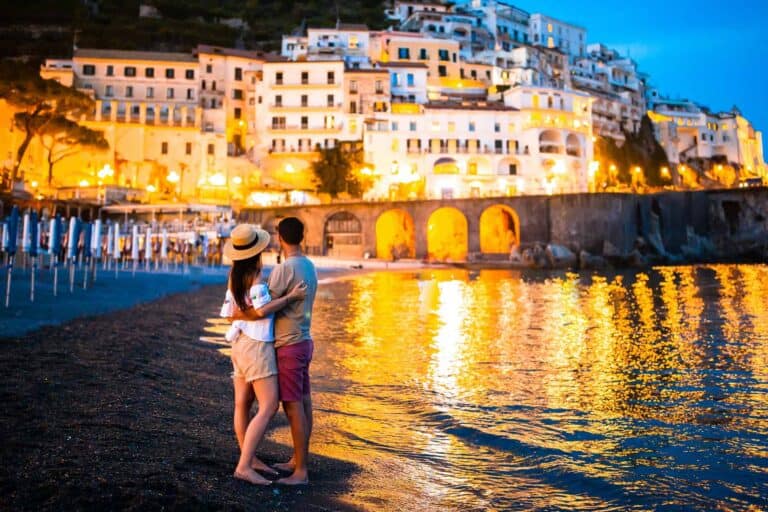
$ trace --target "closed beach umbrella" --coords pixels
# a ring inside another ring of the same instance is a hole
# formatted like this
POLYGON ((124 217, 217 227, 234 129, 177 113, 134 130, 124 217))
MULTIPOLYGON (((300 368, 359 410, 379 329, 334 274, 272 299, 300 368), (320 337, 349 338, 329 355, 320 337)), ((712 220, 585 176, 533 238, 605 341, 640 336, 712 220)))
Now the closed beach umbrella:
POLYGON ((115 222, 114 229, 114 236, 113 243, 114 241, 113 249, 113 253, 114 258, 119 258, 121 250, 120 245, 120 227, 119 222, 115 222))
POLYGON ((60 251, 61 247, 61 220, 58 215, 53 219, 51 219, 49 231, 49 254, 53 256, 58 255, 60 251))
POLYGON ((110 257, 113 253, 113 236, 114 228, 110 223, 108 226, 106 242, 106 255, 110 257))
POLYGON ((17 206, 14 206, 11 211, 7 225, 8 241, 6 247, 6 251, 10 256, 15 255, 17 247, 17 240, 19 217, 19 211, 17 206))
POLYGON ((70 260, 76 258, 78 250, 79 230, 79 219, 76 217, 71 217, 69 222, 68 239, 67 256, 70 260))
POLYGON ((92 241, 93 231, 93 227, 91 223, 84 223, 82 227, 83 235, 83 251, 84 257, 91 257, 92 241))
POLYGON ((139 237, 138 226, 134 224, 132 231, 131 257, 134 260, 138 260, 139 254, 139 237))
POLYGON ((0 251, 5 251, 8 243, 8 235, 7 226, 6 222, 0 222, 0 251))
POLYGON ((38 253, 38 249, 39 239, 37 215, 36 212, 32 212, 29 216, 29 246, 27 250, 31 257, 36 257, 38 253))
POLYGON ((202 239, 202 254, 204 259, 207 259, 208 255, 209 241, 207 233, 204 233, 202 239))
POLYGON ((22 249, 25 253, 29 253, 30 250, 31 238, 30 213, 28 212, 23 215, 22 232, 22 249))
POLYGON ((92 256, 96 258, 101 258, 102 254, 102 246, 101 242, 102 236, 102 223, 100 219, 99 219, 94 222, 92 234, 91 248, 92 256))
POLYGON ((145 250, 145 260, 149 261, 152 257, 152 231, 149 227, 146 232, 146 236, 144 248, 145 250))
POLYGON ((160 250, 161 254, 161 258, 166 259, 167 259, 168 255, 168 235, 167 230, 164 229, 162 232, 161 244, 161 248, 160 250))

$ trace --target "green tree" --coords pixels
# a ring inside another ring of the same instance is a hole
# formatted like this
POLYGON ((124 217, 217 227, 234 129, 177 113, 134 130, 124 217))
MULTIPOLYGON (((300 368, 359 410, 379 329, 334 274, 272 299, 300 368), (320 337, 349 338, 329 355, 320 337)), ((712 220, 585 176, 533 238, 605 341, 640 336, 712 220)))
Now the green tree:
POLYGON ((22 160, 33 138, 44 132, 49 124, 58 122, 62 119, 76 119, 92 110, 94 102, 88 96, 52 80, 44 80, 23 65, 6 61, 0 61, 0 99, 4 100, 13 108, 19 111, 14 117, 14 125, 24 133, 24 137, 17 151, 16 158, 10 171, 10 185, 16 180, 22 160))
POLYGON ((329 193, 332 197, 336 197, 344 191, 354 197, 361 197, 367 186, 358 172, 364 167, 363 152, 360 144, 342 144, 334 147, 320 150, 320 158, 313 163, 313 171, 319 183, 318 192, 329 193))
POLYGON ((53 170, 55 164, 67 157, 76 154, 84 148, 101 149, 108 149, 109 145, 103 136, 103 132, 91 129, 60 116, 51 119, 39 133, 40 140, 47 152, 48 174, 48 185, 51 186, 53 178, 53 170))

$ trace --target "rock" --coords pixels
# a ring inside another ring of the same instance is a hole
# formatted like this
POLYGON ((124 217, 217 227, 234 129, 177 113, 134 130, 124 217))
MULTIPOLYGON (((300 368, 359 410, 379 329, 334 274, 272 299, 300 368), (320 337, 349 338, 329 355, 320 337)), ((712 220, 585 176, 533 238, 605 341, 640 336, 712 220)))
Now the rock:
POLYGON ((715 253, 715 248, 711 241, 706 238, 696 234, 692 226, 686 226, 686 243, 680 247, 683 255, 687 261, 699 262, 709 258, 715 253))
POLYGON ((581 269, 602 269, 607 267, 607 261, 602 257, 598 255, 592 255, 586 251, 582 250, 579 254, 579 264, 581 269))
POLYGON ((659 217, 655 214, 651 213, 650 231, 647 235, 647 241, 650 248, 657 254, 661 256, 665 256, 668 253, 666 252, 660 230, 659 217))
POLYGON ((537 243, 531 248, 523 250, 522 255, 522 265, 529 268, 545 268, 547 265, 547 259, 545 251, 541 245, 537 243))
POLYGON ((603 257, 608 258, 621 258, 622 255, 618 248, 609 241, 605 239, 603 246, 603 257))
POLYGON ((523 259, 523 255, 521 250, 520 245, 514 245, 511 250, 509 258, 510 261, 514 263, 522 263, 523 259))
POLYGON ((627 265, 633 267, 645 267, 649 264, 640 251, 635 249, 627 255, 625 259, 627 265))
POLYGON ((578 259, 576 255, 565 246, 554 244, 548 244, 545 251, 547 262, 551 268, 567 268, 576 265, 578 259))

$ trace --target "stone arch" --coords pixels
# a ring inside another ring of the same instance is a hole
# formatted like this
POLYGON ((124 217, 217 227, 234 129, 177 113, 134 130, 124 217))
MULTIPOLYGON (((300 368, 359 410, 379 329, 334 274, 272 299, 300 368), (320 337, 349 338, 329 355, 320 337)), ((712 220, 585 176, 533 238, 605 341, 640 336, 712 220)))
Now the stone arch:
POLYGON ((383 212, 378 218, 375 225, 376 239, 376 258, 385 259, 415 258, 415 230, 413 218, 408 212, 402 209, 396 208, 383 212))
POLYGON ((563 140, 560 132, 556 130, 543 130, 539 136, 539 153, 547 153, 558 154, 562 153, 563 140))
POLYGON ((348 211, 342 210, 329 215, 324 222, 323 253, 330 256, 357 258, 362 257, 363 250, 362 231, 362 225, 358 217, 348 211))
POLYGON ((574 157, 582 157, 582 146, 580 138, 577 134, 569 133, 566 139, 566 155, 574 157))
POLYGON ((448 157, 444 157, 436 160, 432 166, 432 174, 459 174, 459 169, 457 161, 455 159, 448 157))
POLYGON ((519 217, 513 208, 500 204, 496 204, 490 206, 483 211, 480 217, 479 225, 480 245, 480 252, 487 254, 501 254, 508 256, 513 246, 520 244, 520 226, 519 217))
POLYGON ((468 223, 464 214, 455 207, 441 207, 432 212, 427 221, 427 251, 429 259, 439 261, 462 261, 466 260, 468 249, 468 223))

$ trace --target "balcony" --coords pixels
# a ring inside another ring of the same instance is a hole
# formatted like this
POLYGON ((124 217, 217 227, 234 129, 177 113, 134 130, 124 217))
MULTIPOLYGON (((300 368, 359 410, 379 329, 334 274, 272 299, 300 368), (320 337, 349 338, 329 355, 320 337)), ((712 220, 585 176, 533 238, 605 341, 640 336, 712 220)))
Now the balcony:
POLYGON ((291 133, 314 134, 330 134, 342 132, 342 124, 340 123, 334 127, 295 125, 279 125, 268 128, 268 131, 272 133, 291 133))
POLYGON ((330 106, 326 105, 297 105, 275 104, 269 105, 269 109, 276 112, 294 112, 298 111, 313 112, 321 112, 339 110, 343 107, 343 103, 336 103, 330 106))
POLYGON ((283 90, 290 89, 301 89, 324 88, 329 88, 334 89, 341 88, 343 84, 339 81, 334 81, 333 83, 323 82, 310 82, 290 83, 282 82, 273 82, 269 85, 274 88, 283 90))

